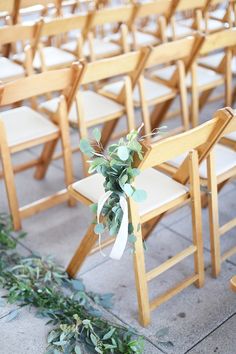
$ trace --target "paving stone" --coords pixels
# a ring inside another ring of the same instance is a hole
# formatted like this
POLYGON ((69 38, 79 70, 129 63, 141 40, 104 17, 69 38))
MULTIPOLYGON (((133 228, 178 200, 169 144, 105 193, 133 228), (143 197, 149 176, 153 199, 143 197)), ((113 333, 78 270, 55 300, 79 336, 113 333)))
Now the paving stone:
POLYGON ((207 354, 211 353, 224 354, 231 354, 235 353, 236 349, 236 343, 235 339, 236 329, 236 315, 235 315, 229 319, 221 325, 212 333, 208 336, 201 342, 188 352, 190 354, 207 354))
MULTIPOLYGON (((137 318, 137 304, 133 273, 132 258, 127 252, 120 261, 110 261, 83 275, 83 277, 86 287, 91 290, 98 292, 111 292, 115 294, 115 303, 112 312, 128 324, 136 328, 142 333, 146 334, 159 348, 161 344, 156 336, 157 331, 168 326, 169 330, 168 340, 175 344, 173 348, 163 348, 167 353, 181 354, 193 346, 201 338, 211 331, 225 319, 229 317, 235 310, 235 295, 229 291, 229 280, 236 271, 236 267, 225 263, 222 269, 221 275, 217 280, 212 278, 208 270, 205 285, 202 289, 197 289, 193 286, 188 288, 152 312, 152 323, 148 328, 144 329, 139 325, 137 318)), ((173 255, 189 245, 188 241, 180 237, 169 230, 165 229, 158 232, 148 241, 148 250, 146 251, 147 269, 156 266, 173 255)), ((153 298, 175 284, 193 271, 193 263, 190 256, 183 262, 157 279, 150 283, 149 290, 150 298, 153 298)))
POLYGON ((47 343, 46 340, 47 334, 50 328, 49 326, 45 326, 45 319, 36 318, 33 309, 30 313, 28 309, 24 308, 19 311, 17 318, 9 322, 7 322, 5 318, 0 319, 0 352, 6 354, 20 354, 18 353, 27 354, 41 354, 45 353, 47 343))

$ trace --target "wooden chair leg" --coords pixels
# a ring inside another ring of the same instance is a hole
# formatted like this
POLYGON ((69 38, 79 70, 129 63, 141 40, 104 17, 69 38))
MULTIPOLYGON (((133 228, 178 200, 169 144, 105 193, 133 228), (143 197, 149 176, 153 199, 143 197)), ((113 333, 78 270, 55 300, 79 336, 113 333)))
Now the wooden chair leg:
MULTIPOLYGON (((72 154, 70 140, 69 130, 67 106, 66 105, 65 98, 61 99, 60 98, 60 102, 58 110, 59 121, 61 136, 62 150, 64 166, 65 179, 65 183, 67 187, 68 186, 74 182, 73 167, 72 158, 72 154)), ((71 197, 69 197, 68 204, 70 206, 74 206, 76 203, 75 199, 71 197)))
POLYGON ((215 174, 215 164, 213 152, 212 151, 207 159, 207 164, 208 186, 208 198, 209 218, 210 236, 211 250, 212 274, 215 278, 219 275, 221 268, 220 241, 219 224, 218 200, 217 182, 215 174))
POLYGON ((13 168, 11 159, 10 150, 7 144, 7 142, 4 125, 0 121, 0 144, 1 156, 3 172, 4 181, 5 183, 8 200, 10 212, 12 216, 14 230, 16 231, 21 229, 21 220, 20 216, 19 207, 16 191, 15 183, 14 178, 13 168))
POLYGON ((186 132, 189 128, 189 117, 188 104, 187 91, 185 81, 185 70, 184 65, 182 61, 178 61, 179 76, 180 80, 179 84, 180 90, 180 99, 182 118, 182 123, 185 131, 186 129, 186 132))
POLYGON ((132 89, 132 85, 130 77, 126 77, 125 82, 125 89, 126 93, 125 98, 125 102, 127 118, 128 131, 130 132, 130 131, 135 129, 135 118, 134 113, 132 89))
POLYGON ((82 240, 79 246, 69 264, 66 270, 70 277, 74 277, 79 270, 92 249, 98 238, 98 237, 94 232, 94 224, 91 224, 86 234, 82 240))
POLYGON ((191 197, 192 219, 193 242, 197 249, 194 255, 194 261, 195 273, 198 274, 198 279, 196 282, 196 287, 202 287, 204 284, 204 263, 203 250, 202 227, 201 203, 200 190, 199 165, 198 164, 198 155, 196 151, 192 151, 189 156, 190 172, 190 191, 191 197))
POLYGON ((39 161, 39 163, 37 167, 34 175, 35 179, 40 180, 44 178, 48 169, 50 163, 54 152, 55 150, 56 145, 58 141, 58 139, 55 139, 55 140, 48 142, 45 144, 41 155, 39 161))
POLYGON ((191 74, 192 72, 192 106, 191 117, 192 127, 194 127, 198 126, 199 120, 199 97, 198 86, 196 69, 196 65, 195 63, 192 67, 191 74))
POLYGON ((139 312, 139 320, 141 324, 145 327, 149 324, 151 320, 150 313, 151 313, 149 301, 148 291, 148 287, 145 268, 145 264, 143 244, 141 228, 139 222, 137 207, 134 201, 130 199, 130 216, 135 232, 137 238, 134 247, 135 247, 134 254, 134 269, 136 285, 137 296, 138 300, 139 312))

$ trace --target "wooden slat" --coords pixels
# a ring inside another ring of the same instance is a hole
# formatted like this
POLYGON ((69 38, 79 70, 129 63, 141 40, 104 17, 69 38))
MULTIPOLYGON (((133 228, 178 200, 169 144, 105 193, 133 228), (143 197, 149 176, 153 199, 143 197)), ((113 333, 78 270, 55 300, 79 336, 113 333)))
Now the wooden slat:
POLYGON ((169 269, 178 263, 183 260, 187 257, 193 254, 197 249, 197 247, 193 245, 191 245, 191 246, 185 249, 166 261, 159 266, 155 268, 147 273, 146 272, 147 281, 150 281, 161 274, 169 269))
POLYGON ((221 256, 221 260, 222 262, 229 258, 235 254, 236 254, 236 246, 232 248, 226 252, 221 256))
POLYGON ((219 231, 220 235, 221 236, 233 228, 236 227, 236 218, 235 218, 232 220, 220 227, 219 231))
POLYGON ((172 288, 166 292, 162 295, 153 300, 150 304, 151 311, 152 310, 161 305, 163 303, 169 300, 169 299, 177 294, 186 288, 193 283, 198 280, 198 275, 192 275, 176 286, 172 288))
POLYGON ((21 218, 26 218, 28 217, 36 214, 51 207, 55 206, 59 204, 67 201, 69 197, 68 192, 66 189, 64 189, 52 196, 47 197, 43 198, 24 207, 20 207, 20 214, 21 218))

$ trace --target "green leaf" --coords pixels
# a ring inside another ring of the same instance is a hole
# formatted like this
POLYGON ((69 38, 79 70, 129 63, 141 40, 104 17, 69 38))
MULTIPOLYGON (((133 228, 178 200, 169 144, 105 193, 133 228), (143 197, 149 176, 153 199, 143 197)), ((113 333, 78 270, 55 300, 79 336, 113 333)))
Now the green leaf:
POLYGON ((74 290, 80 291, 84 291, 85 289, 83 282, 79 279, 73 279, 70 281, 72 286, 74 290))
POLYGON ((94 150, 91 146, 88 140, 86 139, 81 139, 79 145, 80 149, 82 152, 83 153, 88 156, 92 157, 95 151, 94 150))
POLYGON ((96 223, 94 230, 94 231, 96 234, 100 234, 104 232, 105 229, 103 224, 101 223, 97 224, 96 223))
POLYGON ((111 329, 111 330, 104 335, 102 339, 105 340, 106 340, 112 337, 112 336, 116 329, 114 328, 111 329))
POLYGON ((98 340, 96 336, 92 333, 91 332, 90 338, 92 342, 94 345, 95 346, 97 346, 98 340))
POLYGON ((134 234, 130 234, 132 235, 129 235, 128 240, 130 243, 135 243, 137 239, 135 235, 134 234))
POLYGON ((132 197, 134 200, 134 201, 138 203, 141 202, 145 201, 147 197, 147 195, 146 191, 138 189, 136 189, 132 195, 132 197))
POLYGON ((117 149, 117 154, 120 159, 120 160, 125 161, 129 158, 129 149, 125 146, 119 146, 118 151, 117 149))
POLYGON ((123 189, 127 196, 130 197, 133 193, 134 192, 132 186, 131 185, 126 183, 123 187, 123 189))
POLYGON ((136 168, 132 168, 131 172, 132 170, 132 176, 135 177, 139 175, 140 173, 140 169, 136 168))
POLYGON ((75 353, 76 354, 82 354, 82 353, 80 348, 77 344, 74 349, 75 353))
POLYGON ((97 212, 97 202, 96 204, 92 204, 89 206, 92 212, 96 214, 97 212))
POLYGON ((95 351, 99 353, 99 354, 103 354, 103 352, 100 348, 96 347, 95 346, 95 351))
POLYGON ((92 133, 93 136, 95 140, 99 143, 101 138, 101 133, 99 129, 97 128, 95 128, 92 133))

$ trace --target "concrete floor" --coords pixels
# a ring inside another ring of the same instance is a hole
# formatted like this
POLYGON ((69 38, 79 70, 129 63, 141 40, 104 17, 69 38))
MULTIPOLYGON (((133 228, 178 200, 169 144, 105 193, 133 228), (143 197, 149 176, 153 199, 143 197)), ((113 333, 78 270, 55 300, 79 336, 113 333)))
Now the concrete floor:
MULTIPOLYGON (((206 276, 206 284, 201 290, 191 286, 152 312, 152 323, 146 330, 139 325, 137 315, 137 304, 132 265, 132 257, 128 249, 120 261, 115 261, 103 256, 99 253, 92 256, 86 261, 79 276, 83 279, 87 289, 102 293, 110 292, 114 294, 114 307, 109 311, 102 309, 103 313, 111 319, 134 327, 145 339, 145 354, 160 353, 182 354, 186 353, 197 354, 236 354, 236 295, 229 290, 229 280, 236 272, 236 255, 222 265, 222 271, 218 279, 212 279, 211 274, 208 223, 207 210, 203 210, 203 229, 206 276), (168 334, 166 339, 174 345, 167 345, 158 338, 158 331, 168 327, 168 334)), ((86 206, 79 204, 73 208, 68 208, 66 204, 58 206, 24 221, 23 226, 28 235, 18 247, 19 252, 25 254, 36 252, 42 255, 53 255, 58 263, 66 266, 93 217, 86 206)), ((0 354, 43 354, 46 347, 46 335, 49 329, 45 325, 46 321, 35 317, 34 310, 20 309, 17 318, 13 321, 9 321, 10 313, 17 307, 14 305, 0 307, 0 354)), ((191 220, 189 207, 185 206, 179 210, 165 217, 148 241, 146 255, 148 269, 159 264, 191 243, 191 220)), ((16 175, 16 184, 21 205, 63 188, 63 173, 61 161, 54 161, 51 165, 45 180, 39 182, 32 178, 32 169, 16 175)), ((193 265, 191 257, 150 284, 150 297, 157 295, 191 272, 193 265)), ((222 191, 219 198, 221 222, 227 221, 235 214, 236 206, 236 180, 226 186, 222 191)), ((235 229, 222 238, 222 250, 226 249, 235 243, 235 229)), ((221 106, 223 102, 218 102, 208 106, 202 113, 201 120, 209 119, 214 111, 221 106)), ((38 152, 37 148, 14 156, 14 161, 19 162, 31 158, 38 152)), ((8 210, 3 182, 0 181, 0 212, 8 210)), ((73 155, 75 174, 77 179, 82 178, 81 162, 79 154, 73 155)), ((74 131, 72 138, 74 145, 77 140, 77 135, 74 131)), ((5 293, 0 290, 0 295, 5 293)))

